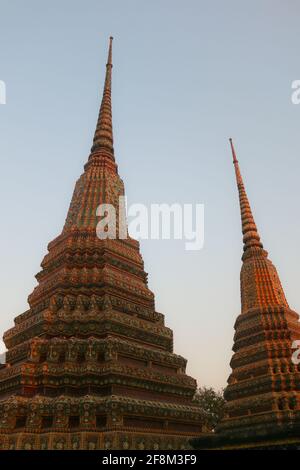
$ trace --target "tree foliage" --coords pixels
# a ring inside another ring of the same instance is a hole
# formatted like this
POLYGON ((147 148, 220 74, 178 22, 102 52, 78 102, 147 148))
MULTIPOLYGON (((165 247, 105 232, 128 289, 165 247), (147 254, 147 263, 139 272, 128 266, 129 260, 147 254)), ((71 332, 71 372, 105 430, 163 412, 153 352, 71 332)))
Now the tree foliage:
POLYGON ((194 399, 200 406, 207 417, 207 424, 211 431, 215 430, 216 426, 220 422, 224 415, 225 407, 225 400, 223 396, 223 390, 219 391, 215 391, 213 388, 201 387, 197 390, 194 399))

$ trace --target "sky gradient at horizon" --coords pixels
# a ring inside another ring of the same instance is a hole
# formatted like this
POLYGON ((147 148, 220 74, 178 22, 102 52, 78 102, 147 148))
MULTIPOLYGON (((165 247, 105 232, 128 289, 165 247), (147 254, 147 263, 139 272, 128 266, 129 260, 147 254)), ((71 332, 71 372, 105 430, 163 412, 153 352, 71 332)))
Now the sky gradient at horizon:
POLYGON ((291 103, 291 83, 300 77, 300 68, 298 56, 300 2, 269 0, 246 2, 155 0, 151 2, 132 0, 86 1, 54 0, 50 3, 0 0, 0 79, 5 81, 7 89, 7 105, 0 105, 0 207, 2 220, 0 239, 0 308, 0 336, 13 325, 13 318, 27 309, 26 299, 36 284, 34 277, 46 252, 47 244, 61 232, 75 183, 88 157, 97 118, 103 85, 109 35, 114 36, 112 94, 115 154, 129 203, 205 203, 205 244, 201 252, 185 251, 182 241, 141 241, 141 251, 149 277, 149 286, 156 296, 156 309, 166 315, 166 325, 174 330, 174 351, 188 359, 188 373, 198 380, 199 385, 224 387, 229 374, 234 322, 240 311, 239 274, 241 264, 242 240, 237 192, 228 137, 233 138, 252 209, 263 243, 278 271, 290 306, 300 313, 298 280, 300 275, 298 244, 300 234, 299 205, 300 140, 299 136, 300 106, 291 103))

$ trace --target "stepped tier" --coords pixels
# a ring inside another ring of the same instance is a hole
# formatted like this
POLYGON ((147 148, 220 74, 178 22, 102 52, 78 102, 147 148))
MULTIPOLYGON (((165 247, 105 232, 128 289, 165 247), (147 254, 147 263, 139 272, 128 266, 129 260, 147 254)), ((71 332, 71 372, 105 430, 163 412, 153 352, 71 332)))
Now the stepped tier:
POLYGON ((300 339, 299 315, 283 305, 250 310, 238 317, 235 326, 236 331, 233 345, 234 354, 231 361, 232 372, 228 380, 228 385, 225 391, 226 404, 226 417, 218 428, 222 433, 238 437, 242 433, 250 437, 260 433, 270 434, 287 430, 292 426, 294 421, 299 421, 300 415, 300 365, 293 364, 292 359, 293 351, 292 347, 293 341, 300 339))
POLYGON ((15 390, 24 395, 30 396, 37 393, 51 396, 65 394, 83 395, 92 392, 101 396, 112 394, 116 395, 126 393, 127 395, 186 403, 193 397, 196 382, 185 374, 186 361, 181 357, 164 351, 160 351, 134 344, 129 341, 108 337, 104 339, 89 338, 89 340, 72 338, 70 339, 54 338, 49 340, 37 338, 23 344, 10 352, 10 357, 15 357, 10 367, 1 372, 0 390, 2 394, 15 390))
POLYGON ((185 448, 191 436, 196 436, 202 431, 200 423, 204 418, 198 407, 180 405, 118 396, 102 397, 86 395, 82 397, 71 397, 61 396, 53 398, 37 395, 33 398, 21 397, 10 397, 5 404, 0 404, 1 419, 0 424, 0 447, 8 449, 143 449, 176 449, 185 448))
POLYGON ((2 399, 0 403, 0 412, 3 417, 0 423, 0 447, 5 448, 54 448, 143 448, 186 448, 190 439, 205 430, 205 416, 192 400, 196 385, 194 380, 185 374, 186 360, 175 354, 108 335, 104 340, 92 336, 87 339, 55 337, 48 339, 36 337, 15 347, 8 352, 8 358, 11 362, 10 366, 0 370, 0 392, 2 399))

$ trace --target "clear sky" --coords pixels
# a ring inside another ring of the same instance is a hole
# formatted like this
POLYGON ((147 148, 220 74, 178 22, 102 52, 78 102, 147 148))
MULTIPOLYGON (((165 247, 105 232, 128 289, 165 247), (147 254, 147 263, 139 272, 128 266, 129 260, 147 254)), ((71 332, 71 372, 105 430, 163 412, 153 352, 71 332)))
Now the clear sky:
POLYGON ((61 232, 75 182, 88 156, 97 117, 104 76, 108 37, 114 35, 113 110, 116 159, 124 182, 129 202, 205 203, 205 244, 202 251, 185 251, 182 241, 146 241, 141 244, 150 287, 156 295, 156 309, 166 315, 166 324, 174 330, 175 351, 188 359, 188 372, 198 380, 199 385, 225 386, 229 372, 234 322, 240 310, 239 281, 242 247, 238 201, 228 139, 233 137, 249 197, 263 242, 278 270, 291 307, 300 311, 299 284, 300 272, 299 245, 300 233, 299 204, 300 106, 291 104, 291 82, 300 78, 299 35, 300 2, 271 0, 234 1, 172 0, 81 0, 23 1, 0 0, 0 77, 7 85, 7 105, 0 105, 0 200, 1 220, 0 243, 0 334, 12 326, 14 317, 27 309, 27 297, 35 285, 34 276, 46 251, 47 243, 61 232))

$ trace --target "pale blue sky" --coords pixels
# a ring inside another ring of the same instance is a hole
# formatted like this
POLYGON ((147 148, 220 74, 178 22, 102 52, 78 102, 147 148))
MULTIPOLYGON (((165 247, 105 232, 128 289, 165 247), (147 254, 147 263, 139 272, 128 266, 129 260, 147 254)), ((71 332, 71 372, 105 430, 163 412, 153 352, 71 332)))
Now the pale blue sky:
POLYGON ((157 310, 166 314, 166 324, 174 329, 175 351, 189 359, 188 372, 197 378, 199 385, 224 386, 229 373, 234 321, 240 310, 239 275, 242 248, 238 202, 228 141, 228 137, 233 137, 250 199, 263 242, 278 270, 291 306, 300 312, 299 283, 300 272, 299 253, 300 224, 299 217, 300 106, 291 104, 291 82, 300 78, 299 45, 300 1, 216 1, 184 0, 34 1, 0 0, 0 78, 7 84, 7 105, 0 105, 0 208, 1 212, 0 263, 0 334, 13 325, 13 318, 27 308, 26 299, 35 284, 34 276, 46 251, 47 243, 61 231, 75 182, 88 156, 102 92, 108 37, 114 35, 113 110, 116 156, 130 202, 154 202, 205 203, 205 248, 199 252, 186 252, 182 241, 142 241, 142 251, 151 289, 155 292, 157 310))

